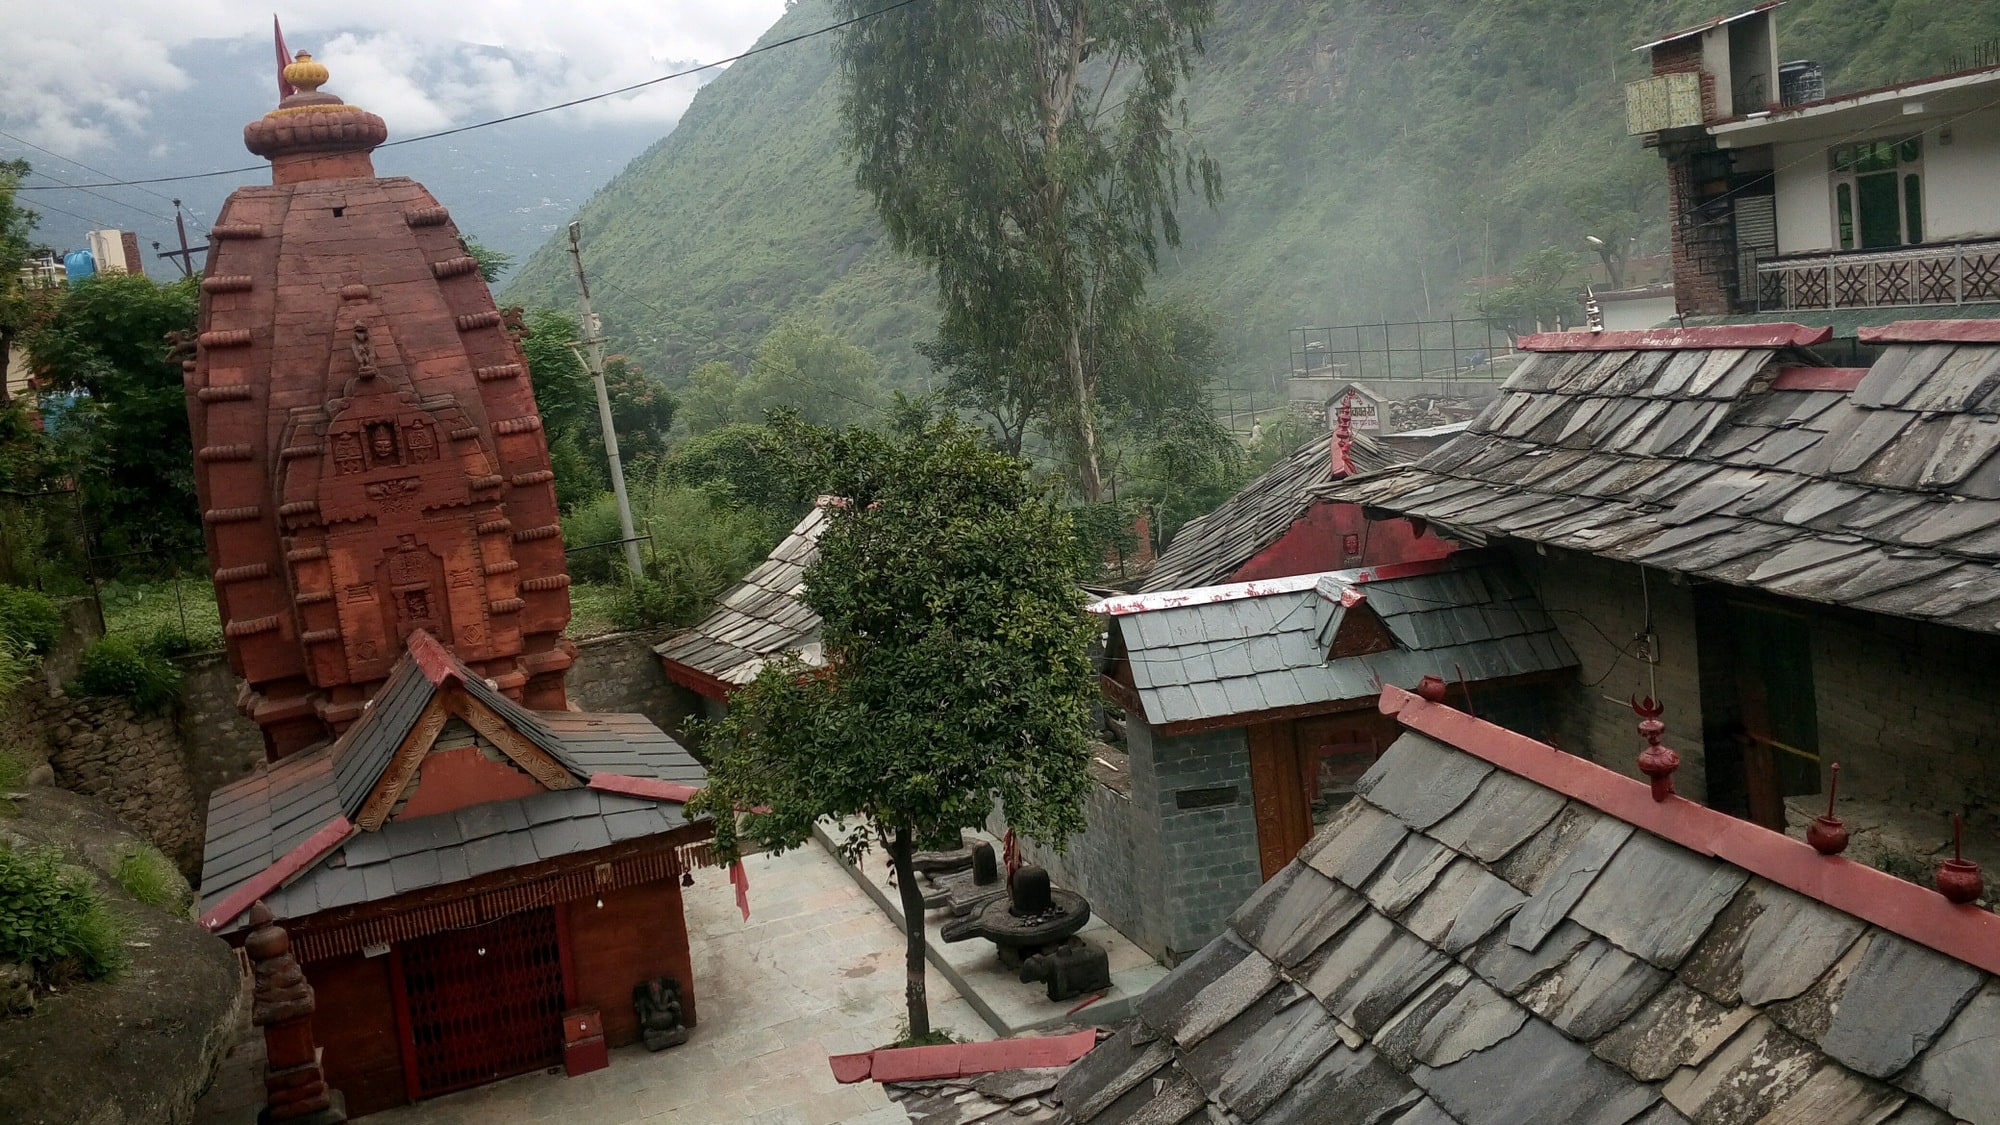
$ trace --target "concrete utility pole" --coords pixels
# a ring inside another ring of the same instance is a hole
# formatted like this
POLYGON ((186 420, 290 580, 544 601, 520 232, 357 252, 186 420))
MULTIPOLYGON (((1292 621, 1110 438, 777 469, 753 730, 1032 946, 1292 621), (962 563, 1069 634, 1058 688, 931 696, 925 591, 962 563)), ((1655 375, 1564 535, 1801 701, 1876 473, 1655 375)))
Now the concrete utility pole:
POLYGON ((587 363, 594 383, 603 438, 607 453, 611 480, 619 518, 625 558, 631 573, 636 576, 644 573, 635 534, 604 372, 601 322, 592 310, 589 291, 580 253, 580 222, 572 222, 568 228, 569 245, 579 290, 582 328, 586 335, 582 343, 587 347, 587 363))

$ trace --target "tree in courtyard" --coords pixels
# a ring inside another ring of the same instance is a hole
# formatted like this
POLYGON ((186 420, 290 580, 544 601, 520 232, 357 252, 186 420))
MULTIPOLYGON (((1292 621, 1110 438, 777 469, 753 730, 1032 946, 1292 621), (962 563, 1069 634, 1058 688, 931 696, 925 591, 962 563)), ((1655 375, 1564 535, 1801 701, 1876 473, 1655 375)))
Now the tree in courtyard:
POLYGON ((1094 503, 1101 493, 1096 410, 1108 335, 1141 298, 1161 244, 1179 245, 1175 208, 1185 187, 1212 203, 1220 196, 1215 164, 1181 142, 1187 107, 1179 92, 1213 15, 1213 0, 972 0, 905 6, 873 17, 878 0, 840 0, 841 15, 859 20, 838 39, 847 140, 858 156, 858 182, 870 195, 896 247, 929 263, 939 287, 941 346, 951 353, 978 357, 972 370, 983 378, 1017 368, 1033 383, 1028 396, 1047 398, 1073 456, 1083 497, 1094 503))
POLYGON ((924 981, 923 906, 910 858, 918 848, 954 845, 962 828, 982 824, 997 799, 1017 832, 1059 846, 1082 827, 1082 800, 1089 784, 1086 720, 1095 688, 1086 649, 1095 633, 1076 585, 1089 563, 1057 498, 1037 492, 1025 463, 988 449, 979 430, 949 417, 901 428, 893 437, 856 429, 828 432, 781 413, 772 425, 788 471, 812 489, 843 497, 821 539, 819 560, 806 570, 804 602, 823 619, 824 668, 781 660, 732 697, 728 716, 705 730, 709 785, 690 807, 717 815, 717 848, 726 859, 738 855, 745 837, 777 851, 801 845, 823 816, 861 820, 842 847, 854 859, 882 839, 893 862, 907 926, 907 999, 911 1038, 921 1040, 930 1032, 924 981))

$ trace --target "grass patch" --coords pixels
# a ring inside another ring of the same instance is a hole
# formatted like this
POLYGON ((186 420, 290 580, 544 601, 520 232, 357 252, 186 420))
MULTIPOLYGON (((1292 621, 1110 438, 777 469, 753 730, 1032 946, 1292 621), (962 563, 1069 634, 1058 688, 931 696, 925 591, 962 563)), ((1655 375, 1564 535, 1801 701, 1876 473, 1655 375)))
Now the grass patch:
POLYGON ((885 1046, 890 1049, 897 1048, 962 1044, 971 1041, 949 1029, 943 1028, 934 1028, 925 1036, 914 1036, 909 1033, 909 1024, 907 1015, 898 1023, 899 1036, 895 1041, 885 1046))
POLYGON ((56 988, 81 981, 104 979, 125 966, 122 929, 104 904, 87 872, 63 863, 60 851, 52 847, 20 851, 0 846, 0 960, 25 965, 44 987, 56 988))
POLYGON ((626 592, 617 584, 610 582, 575 582, 569 588, 571 603, 571 617, 567 632, 573 638, 589 637, 619 631, 620 603, 626 592))
POLYGON ((100 590, 107 636, 118 637, 168 656, 221 649, 224 640, 213 585, 204 578, 182 578, 148 583, 108 582, 100 590))
POLYGON ((114 880, 128 893, 146 905, 177 915, 186 913, 192 904, 188 885, 164 854, 151 845, 139 844, 124 850, 113 873, 114 880))

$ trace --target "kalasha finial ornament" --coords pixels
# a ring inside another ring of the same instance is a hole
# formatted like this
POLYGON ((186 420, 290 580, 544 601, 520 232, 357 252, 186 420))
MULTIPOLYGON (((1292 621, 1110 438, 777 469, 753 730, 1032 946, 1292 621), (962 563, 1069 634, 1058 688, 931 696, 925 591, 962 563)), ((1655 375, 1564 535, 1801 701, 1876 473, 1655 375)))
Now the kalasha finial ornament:
POLYGON ((1443 679, 1435 675, 1427 674, 1421 678, 1414 692, 1421 698, 1432 703, 1441 703, 1446 698, 1447 686, 1443 679))
POLYGON ((1335 475, 1341 477, 1353 475, 1355 470, 1350 454, 1353 443, 1353 415, 1356 393, 1351 387, 1343 397, 1336 411, 1336 422, 1333 446, 1333 459, 1332 470, 1335 475))
POLYGON ((1962 853, 1962 816, 1954 813, 1954 857, 1941 863, 1935 877, 1935 886, 1939 893, 1955 904, 1968 904, 1976 902, 1983 893, 1983 878, 1979 865, 1975 862, 1964 859, 1962 853))
POLYGON ((1638 768, 1650 779, 1653 799, 1658 802, 1676 794, 1672 776, 1682 762, 1676 752, 1660 743, 1666 726, 1658 717, 1664 713, 1664 705, 1649 696, 1642 700, 1632 700, 1630 706, 1642 719, 1638 726, 1639 732, 1648 744, 1638 757, 1638 768))
POLYGON ((1834 814, 1840 766, 1837 762, 1831 765, 1831 779, 1826 813, 1815 818, 1807 832, 1806 841, 1822 855, 1832 856, 1844 851, 1849 842, 1849 834, 1842 820, 1834 814))

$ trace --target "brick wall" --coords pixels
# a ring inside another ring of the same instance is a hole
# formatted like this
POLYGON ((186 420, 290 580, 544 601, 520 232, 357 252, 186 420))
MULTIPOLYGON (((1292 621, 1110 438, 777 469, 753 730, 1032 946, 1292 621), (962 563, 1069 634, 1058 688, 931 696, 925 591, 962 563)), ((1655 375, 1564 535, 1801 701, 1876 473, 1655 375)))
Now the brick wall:
MULTIPOLYGON (((1692 212, 1696 186, 1693 182, 1693 146, 1682 145, 1671 148, 1662 145, 1668 179, 1670 251, 1677 309, 1683 313, 1697 315, 1724 315, 1734 311, 1730 281, 1720 270, 1736 268, 1733 257, 1708 264, 1699 257, 1694 244, 1701 222, 1692 212)), ((1705 79, 1703 96, 1705 105, 1713 95, 1705 79)), ((1703 141, 1703 146, 1712 150, 1712 142, 1703 141)))
MULTIPOLYGON (((1157 823, 1142 822, 1131 796, 1094 783, 1085 799, 1085 831, 1070 838, 1066 850, 1060 853, 1029 841, 1024 843, 1025 859, 1045 867, 1057 884, 1079 892, 1089 901, 1093 913, 1157 958, 1166 950, 1161 877, 1164 866, 1158 863, 1157 823)), ((998 836, 1006 830, 997 814, 991 827, 998 836)))
POLYGON ((1153 807, 1160 823, 1159 860, 1165 865, 1166 957, 1175 963, 1219 934, 1225 921, 1261 883, 1246 737, 1243 728, 1233 728, 1180 736, 1153 736, 1149 747, 1156 784, 1153 807), (1234 786, 1235 801, 1225 805, 1187 809, 1178 807, 1177 791, 1234 786))
POLYGON ((1579 660, 1578 676, 1553 688, 1552 725, 1558 746, 1639 779, 1635 758, 1643 744, 1627 699, 1653 694, 1665 704, 1666 743, 1681 752, 1684 765, 1675 777, 1678 791, 1694 800, 1705 800, 1707 789, 1701 744, 1701 701, 1692 598, 1687 588, 1660 571, 1647 572, 1643 585, 1640 567, 1551 548, 1546 555, 1518 547, 1513 556, 1579 660), (1633 655, 1633 637, 1643 629, 1649 595, 1659 661, 1651 667, 1633 655))

